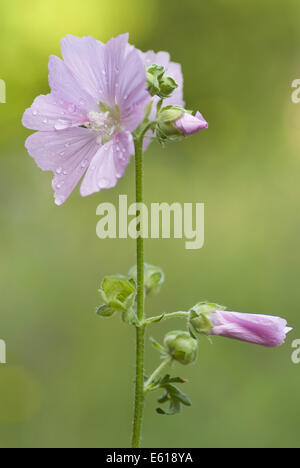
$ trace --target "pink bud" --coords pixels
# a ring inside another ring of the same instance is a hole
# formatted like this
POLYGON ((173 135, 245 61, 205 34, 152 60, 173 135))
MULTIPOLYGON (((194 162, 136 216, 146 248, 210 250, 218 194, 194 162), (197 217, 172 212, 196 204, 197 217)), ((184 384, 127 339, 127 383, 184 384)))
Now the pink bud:
POLYGON ((207 129, 208 128, 208 124, 203 117, 199 111, 195 116, 189 113, 184 113, 179 119, 174 122, 174 124, 179 131, 185 135, 192 135, 203 129, 207 129))
POLYGON ((213 327, 207 334, 221 336, 239 340, 260 345, 267 347, 276 347, 282 345, 285 341, 287 333, 293 329, 289 327, 288 329, 286 320, 279 317, 262 315, 248 314, 224 311, 216 311, 208 315, 213 327))

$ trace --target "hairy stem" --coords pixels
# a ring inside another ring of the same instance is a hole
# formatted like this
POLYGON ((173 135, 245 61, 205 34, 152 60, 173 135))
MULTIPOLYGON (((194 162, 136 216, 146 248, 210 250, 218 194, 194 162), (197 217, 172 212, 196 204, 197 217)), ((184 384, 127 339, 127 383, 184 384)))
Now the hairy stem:
MULTIPOLYGON (((143 419, 144 405, 144 359, 145 337, 145 325, 136 329, 136 380, 135 405, 133 426, 132 447, 135 448, 140 448, 141 442, 141 436, 143 419)), ((139 322, 143 322, 145 317, 144 308, 145 297, 144 284, 144 241, 141 234, 137 240, 137 313, 139 322)), ((136 181, 136 203, 143 203, 143 141, 144 133, 140 136, 135 138, 136 181)), ((142 226, 140 225, 138 229, 142 234, 142 226)), ((137 217, 140 213, 137 208, 137 217)))

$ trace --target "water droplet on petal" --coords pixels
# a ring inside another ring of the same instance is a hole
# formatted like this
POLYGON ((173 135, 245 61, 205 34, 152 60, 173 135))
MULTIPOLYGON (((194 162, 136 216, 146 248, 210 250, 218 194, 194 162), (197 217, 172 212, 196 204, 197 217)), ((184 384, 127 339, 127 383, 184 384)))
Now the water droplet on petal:
POLYGON ((98 185, 100 189, 102 189, 107 188, 109 184, 109 180, 105 178, 101 178, 103 179, 100 179, 98 185))
POLYGON ((65 152, 61 152, 60 155, 62 158, 65 154, 65 152))
POLYGON ((80 101, 80 105, 83 106, 85 105, 85 102, 82 98, 80 101))
POLYGON ((58 175, 62 173, 62 168, 60 167, 56 169, 56 172, 58 175))
POLYGON ((68 110, 70 113, 74 113, 76 110, 76 106, 73 104, 72 104, 68 106, 68 110))
POLYGON ((63 173, 65 176, 69 174, 68 173, 65 169, 65 171, 63 171, 63 173))
POLYGON ((35 116, 39 115, 37 114, 39 113, 35 110, 31 113, 35 116))
POLYGON ((88 164, 88 160, 84 160, 81 165, 82 168, 85 168, 88 164))
POLYGON ((43 121, 44 124, 47 124, 48 122, 47 118, 46 120, 45 118, 43 121))
POLYGON ((63 130, 67 128, 68 126, 68 122, 64 120, 58 120, 55 124, 54 126, 55 130, 63 130))
POLYGON ((55 203, 59 206, 63 204, 65 200, 65 197, 61 196, 59 196, 55 198, 55 203))

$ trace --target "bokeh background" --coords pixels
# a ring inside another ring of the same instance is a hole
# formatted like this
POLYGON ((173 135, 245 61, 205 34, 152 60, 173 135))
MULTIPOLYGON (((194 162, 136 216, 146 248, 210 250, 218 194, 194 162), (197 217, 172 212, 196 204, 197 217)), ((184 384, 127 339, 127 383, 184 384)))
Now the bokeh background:
MULTIPOLYGON (((47 63, 49 54, 60 54, 59 41, 65 34, 92 35, 103 42, 122 32, 130 31, 131 42, 141 49, 168 50, 174 60, 182 63, 185 77, 185 97, 189 107, 200 110, 210 123, 210 130, 164 150, 157 144, 152 145, 145 158, 147 202, 206 202, 206 245, 201 251, 186 251, 182 240, 153 240, 146 243, 147 261, 162 266, 166 274, 166 283, 159 296, 151 299, 147 305, 148 314, 185 310, 203 298, 226 305, 232 310, 285 316, 294 328, 283 347, 271 350, 217 338, 212 346, 205 338, 201 340, 199 361, 191 367, 178 368, 173 372, 189 379, 185 388, 194 405, 175 418, 157 416, 155 396, 148 398, 144 428, 144 447, 299 447, 300 408, 299 403, 300 366, 291 363, 292 341, 300 337, 299 294, 299 234, 300 107, 291 102, 291 82, 300 77, 299 0, 215 0, 205 1, 77 0, 13 0, 0 3, 0 77, 7 83, 7 104, 0 104, 0 208, 1 212, 0 273, 1 308, 0 337, 6 340, 8 365, 0 365, 0 447, 127 447, 130 440, 134 371, 134 331, 122 325, 118 317, 108 321, 97 318, 93 312, 100 301, 97 291, 103 275, 127 271, 135 261, 135 243, 131 240, 100 241, 96 236, 96 207, 102 200, 117 203, 119 194, 128 194, 130 201, 134 201, 134 164, 115 189, 82 200, 77 189, 66 204, 59 208, 54 206, 50 173, 41 172, 24 150, 24 140, 31 133, 21 126, 22 114, 36 96, 48 92, 47 63)), ((165 331, 183 326, 180 320, 153 327, 151 334, 162 340, 165 331)), ((147 344, 147 370, 157 365, 159 356, 147 344)))

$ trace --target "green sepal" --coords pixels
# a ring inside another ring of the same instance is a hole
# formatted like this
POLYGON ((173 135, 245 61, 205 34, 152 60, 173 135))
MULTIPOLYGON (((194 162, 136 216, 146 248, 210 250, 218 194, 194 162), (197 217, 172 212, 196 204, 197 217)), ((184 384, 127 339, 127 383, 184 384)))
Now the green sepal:
POLYGON ((190 309, 189 314, 189 328, 192 336, 194 337, 194 332, 200 334, 208 334, 213 328, 213 324, 210 318, 210 314, 214 313, 217 310, 226 310, 226 307, 222 306, 218 304, 206 302, 200 302, 190 309))
POLYGON ((154 64, 147 69, 147 84, 149 93, 153 96, 157 96, 163 99, 171 97, 172 94, 175 89, 178 88, 178 84, 176 82, 173 78, 169 76, 165 76, 165 71, 164 67, 154 64))
POLYGON ((135 281, 131 278, 126 277, 117 275, 118 276, 109 276, 104 279, 101 284, 100 293, 105 304, 111 308, 120 311, 125 311, 131 308, 134 304, 136 296, 136 285, 135 281))
MULTIPOLYGON (((165 276, 163 270, 159 267, 155 266, 145 263, 144 266, 144 281, 145 291, 147 295, 154 294, 158 294, 165 280, 165 276)), ((129 272, 129 277, 133 278, 136 283, 137 281, 137 266, 133 266, 129 272)))
POLYGON ((96 314, 104 318, 109 318, 113 316, 116 311, 117 310, 113 309, 106 305, 102 305, 104 306, 99 306, 96 311, 96 314))
POLYGON ((168 354, 166 349, 157 341, 152 337, 150 337, 150 341, 153 347, 158 351, 165 357, 168 354))
POLYGON ((125 324, 131 325, 135 325, 138 323, 138 319, 135 310, 132 308, 130 308, 122 313, 122 319, 125 324))

